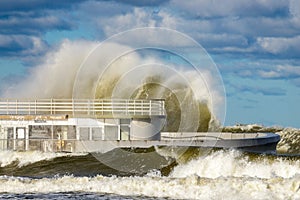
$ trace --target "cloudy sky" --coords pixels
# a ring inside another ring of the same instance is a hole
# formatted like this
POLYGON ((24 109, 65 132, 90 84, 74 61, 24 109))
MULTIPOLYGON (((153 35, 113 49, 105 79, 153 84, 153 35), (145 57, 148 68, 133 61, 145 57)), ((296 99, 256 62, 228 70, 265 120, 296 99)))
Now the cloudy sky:
POLYGON ((223 78, 227 97, 227 104, 226 125, 233 125, 237 123, 255 123, 267 125, 274 125, 300 127, 300 9, 300 0, 229 0, 225 1, 209 0, 193 0, 189 1, 175 0, 117 0, 113 1, 103 0, 62 0, 58 1, 42 0, 0 0, 0 77, 1 90, 28 75, 28 71, 43 62, 47 53, 55 51, 64 41, 86 40, 91 41, 101 41, 112 35, 129 29, 141 27, 165 27, 177 30, 186 34, 193 38, 203 46, 214 60, 223 78))

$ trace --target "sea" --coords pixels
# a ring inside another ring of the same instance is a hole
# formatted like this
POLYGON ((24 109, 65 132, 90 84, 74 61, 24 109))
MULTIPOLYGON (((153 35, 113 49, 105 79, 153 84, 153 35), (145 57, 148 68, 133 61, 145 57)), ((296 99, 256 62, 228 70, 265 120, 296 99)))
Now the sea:
MULTIPOLYGON (((192 149, 187 151, 179 157, 171 159, 161 167, 141 171, 137 170, 121 171, 100 161, 94 154, 50 153, 40 152, 18 152, 6 151, 0 152, 0 199, 94 199, 107 200, 134 199, 138 200, 143 199, 233 199, 300 199, 300 130, 293 128, 265 127, 258 125, 238 125, 230 127, 226 127, 226 131, 238 132, 251 132, 255 131, 276 132, 282 137, 278 145, 276 154, 251 153, 233 149, 192 149)), ((125 166, 130 162, 126 159, 118 158, 119 165, 125 166)), ((136 164, 137 169, 142 167, 136 164)))

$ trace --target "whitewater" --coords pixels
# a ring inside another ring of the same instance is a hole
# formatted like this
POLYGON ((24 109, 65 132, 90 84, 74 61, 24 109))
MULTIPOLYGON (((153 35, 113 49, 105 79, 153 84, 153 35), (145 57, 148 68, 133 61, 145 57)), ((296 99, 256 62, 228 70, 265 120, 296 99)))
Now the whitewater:
POLYGON ((12 196, 23 194, 23 197, 35 194, 36 198, 46 197, 50 198, 53 195, 73 195, 88 194, 100 199, 104 196, 105 198, 120 199, 131 197, 138 199, 150 198, 175 199, 300 199, 300 158, 296 156, 288 156, 260 155, 245 153, 235 150, 215 150, 206 155, 196 157, 172 167, 169 175, 162 175, 161 171, 157 170, 153 170, 143 175, 127 175, 103 174, 99 171, 94 175, 88 175, 72 174, 71 167, 66 167, 62 170, 54 170, 64 172, 63 174, 45 175, 42 171, 47 171, 51 162, 55 165, 57 165, 68 157, 73 157, 73 161, 66 166, 75 164, 78 167, 82 166, 83 170, 89 170, 86 166, 85 159, 86 155, 57 155, 56 160, 54 154, 36 153, 42 155, 33 157, 33 160, 28 159, 32 153, 20 153, 24 156, 15 156, 19 153, 14 153, 15 160, 11 159, 10 163, 6 160, 1 160, 1 164, 0 173, 6 168, 14 166, 20 169, 25 168, 35 168, 35 163, 47 162, 44 165, 40 164, 37 173, 41 173, 42 177, 14 176, 1 175, 0 180, 0 198, 4 198, 9 194, 12 196), (41 160, 36 160, 38 156, 41 160))

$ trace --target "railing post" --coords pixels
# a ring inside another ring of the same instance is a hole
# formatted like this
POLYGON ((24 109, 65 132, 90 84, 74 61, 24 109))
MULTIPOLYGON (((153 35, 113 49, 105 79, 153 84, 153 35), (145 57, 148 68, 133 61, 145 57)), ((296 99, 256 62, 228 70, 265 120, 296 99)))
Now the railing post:
POLYGON ((149 104, 150 102, 149 109, 149 116, 151 116, 152 112, 152 100, 150 100, 149 104))
POLYGON ((128 100, 126 100, 126 112, 125 112, 127 116, 128 114, 128 100))
POLYGON ((93 98, 92 103, 92 115, 95 116, 95 100, 93 98))
POLYGON ((72 98, 72 99, 72 115, 75 116, 75 106, 74 103, 75 105, 74 98, 72 98))
POLYGON ((31 101, 29 99, 28 106, 29 108, 28 113, 30 116, 31 112, 31 101))
POLYGON ((162 109, 161 114, 163 115, 167 114, 165 112, 165 100, 162 100, 162 106, 161 111, 162 109))
POLYGON ((18 114, 18 100, 16 100, 16 114, 18 114))
POLYGON ((9 113, 9 109, 8 98, 7 101, 7 116, 9 113))
POLYGON ((87 114, 90 115, 90 98, 88 101, 88 107, 87 114))
POLYGON ((104 113, 104 100, 99 101, 101 102, 101 104, 102 116, 104 113))
POLYGON ((135 104, 136 102, 137 101, 133 100, 134 112, 133 112, 135 116, 136 112, 136 108, 135 104))
POLYGON ((144 113, 144 101, 142 99, 141 104, 141 115, 145 114, 144 113))
POLYGON ((53 99, 51 98, 50 111, 51 116, 53 113, 53 99))

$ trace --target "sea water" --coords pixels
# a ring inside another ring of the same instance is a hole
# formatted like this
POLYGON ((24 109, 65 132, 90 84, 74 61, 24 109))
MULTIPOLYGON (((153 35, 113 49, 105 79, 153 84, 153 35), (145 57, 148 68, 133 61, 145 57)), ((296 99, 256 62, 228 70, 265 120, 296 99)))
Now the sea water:
POLYGON ((298 148, 299 142, 294 140, 289 145, 286 130, 281 132, 283 139, 279 146, 285 146, 286 153, 274 155, 254 154, 233 150, 215 149, 203 154, 196 152, 184 160, 178 161, 176 165, 169 165, 167 172, 155 169, 144 173, 132 173, 120 172, 102 164, 92 154, 62 154, 35 152, 1 152, 0 183, 0 199, 20 198, 35 199, 300 199, 300 155, 291 147, 298 148))

